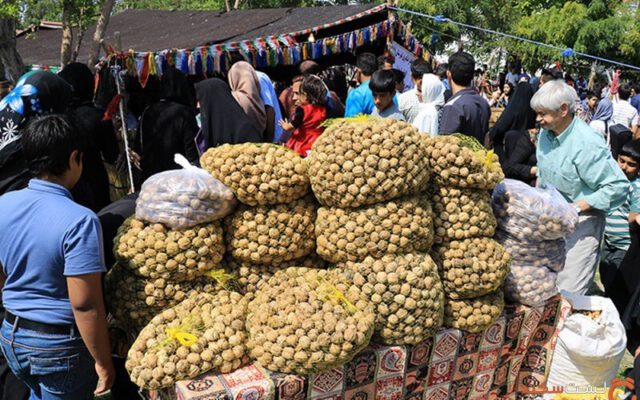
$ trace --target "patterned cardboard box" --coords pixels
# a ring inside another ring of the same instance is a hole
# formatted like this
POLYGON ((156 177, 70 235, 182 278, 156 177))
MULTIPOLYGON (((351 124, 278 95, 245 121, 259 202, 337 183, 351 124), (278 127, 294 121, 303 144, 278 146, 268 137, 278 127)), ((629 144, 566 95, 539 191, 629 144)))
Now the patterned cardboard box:
POLYGON ((179 382, 173 391, 156 393, 155 399, 170 398, 184 400, 214 399, 219 400, 439 400, 461 399, 478 400, 498 399, 511 400, 520 399, 519 389, 539 386, 545 383, 558 332, 569 311, 569 304, 556 295, 542 307, 508 306, 500 319, 482 333, 468 333, 453 329, 443 329, 434 337, 416 346, 395 346, 371 345, 342 367, 308 377, 271 373, 256 365, 249 365, 230 374, 206 374, 196 380, 179 382))

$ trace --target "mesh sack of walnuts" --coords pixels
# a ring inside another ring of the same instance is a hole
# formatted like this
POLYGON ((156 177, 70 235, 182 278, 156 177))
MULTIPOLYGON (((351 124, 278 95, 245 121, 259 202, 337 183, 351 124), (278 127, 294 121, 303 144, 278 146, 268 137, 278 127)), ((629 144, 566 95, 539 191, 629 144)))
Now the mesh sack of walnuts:
POLYGON ((123 224, 119 229, 114 241, 114 252, 116 259, 133 272, 140 276, 153 279, 162 278, 177 281, 192 280, 217 267, 224 255, 223 233, 221 223, 217 221, 179 230, 168 228, 161 224, 149 224, 130 217, 123 224))
POLYGON ((312 190, 321 204, 328 207, 350 208, 387 201, 400 196, 416 193, 424 188, 429 179, 428 161, 420 141, 420 133, 411 124, 390 119, 370 118, 341 119, 330 125, 320 137, 313 144, 311 153, 307 159, 312 190))
POLYGON ((270 371, 303 375, 330 370, 349 361, 368 344, 374 329, 375 314, 368 300, 357 287, 347 283, 345 278, 335 271, 319 270, 295 267, 276 272, 257 292, 255 299, 250 303, 247 324, 249 335, 247 346, 251 357, 270 371))
POLYGON ((155 317, 150 322, 140 333, 129 351, 125 365, 133 382, 141 388, 154 389, 169 387, 179 380, 190 379, 210 370, 215 369, 223 373, 228 373, 240 367, 246 352, 246 343, 245 320, 247 309, 247 301, 237 292, 220 291, 215 294, 194 294, 173 308, 167 309, 155 317))
POLYGON ((452 240, 458 240, 475 237, 490 237, 494 235, 496 227, 496 222, 491 205, 491 196, 489 192, 470 189, 463 189, 433 185, 432 200, 434 212, 435 242, 440 243, 452 240))
POLYGON ((550 298, 559 293, 557 286, 557 273, 551 271, 546 268, 512 266, 511 271, 505 281, 504 288, 505 298, 510 301, 530 306, 537 306, 542 304, 550 298))
POLYGON ((369 257, 358 263, 348 262, 335 265, 341 271, 368 296, 377 314, 374 340, 381 343, 399 345, 411 345, 419 343, 434 335, 443 324, 444 294, 437 267, 429 255, 425 253, 411 253, 402 255, 387 255, 377 259, 369 257))
POLYGON ((437 264, 446 295, 453 299, 468 299, 484 295, 494 291, 501 285, 509 272, 510 256, 500 244, 491 238, 474 238, 461 241, 452 241, 434 247, 432 254, 437 264))
POLYGON ((362 260, 368 256, 379 257, 385 254, 392 254, 416 251, 428 251, 433 243, 433 224, 431 206, 426 196, 412 196, 401 198, 356 209, 344 209, 335 207, 327 208, 319 208, 315 227, 317 251, 320 256, 331 262, 358 261, 362 260))
POLYGON ((307 170, 302 157, 294 151, 278 145, 268 144, 244 143, 246 144, 226 145, 208 149, 201 157, 200 161, 203 168, 230 188, 240 202, 251 206, 287 203, 302 197, 309 191, 309 180, 307 176, 307 170))
POLYGON ((499 318, 504 308, 504 296, 502 290, 497 291, 477 298, 460 300, 456 300, 445 297, 444 326, 454 328, 469 332, 480 332, 486 329, 499 318))
POLYGON ((498 158, 492 151, 488 151, 474 138, 463 135, 447 135, 432 137, 424 134, 423 141, 434 175, 434 179, 439 185, 466 188, 485 189, 489 190, 494 188, 504 177, 498 158))
POLYGON ((566 256, 566 243, 563 239, 543 241, 532 241, 522 240, 503 231, 499 230, 496 233, 495 238, 505 249, 510 254, 512 262, 510 266, 529 267, 544 267, 556 272, 562 271, 564 267, 566 256))
MULTIPOLYGON (((225 279, 217 279, 207 276, 191 281, 175 282, 161 278, 155 279, 144 279, 135 275, 122 266, 116 263, 110 271, 105 275, 105 298, 109 312, 122 324, 138 331, 144 327, 152 318, 163 310, 174 306, 186 299, 191 292, 206 293, 214 293, 230 285, 225 279)), ((219 275, 228 275, 224 273, 219 275)))
POLYGON ((498 222, 498 227, 520 240, 540 241, 562 239, 573 233, 579 217, 577 212, 556 189, 552 188, 541 189, 532 187, 522 182, 510 179, 506 179, 495 188, 492 197, 493 210, 498 222))
POLYGON ((195 167, 191 167, 187 169, 165 171, 152 176, 143 183, 138 197, 136 201, 136 218, 151 223, 161 223, 172 228, 185 228, 220 219, 229 214, 237 204, 232 191, 205 171, 195 167))
POLYGON ((316 204, 311 197, 307 196, 287 204, 251 207, 241 205, 236 211, 225 219, 225 232, 228 252, 236 259, 241 261, 264 264, 271 263, 279 263, 306 256, 315 250, 315 235, 314 230, 316 214, 316 204))
POLYGON ((277 271, 291 267, 301 267, 321 269, 326 268, 326 262, 314 253, 305 257, 288 261, 278 264, 258 264, 236 261, 231 257, 227 257, 223 262, 227 270, 231 271, 238 281, 239 289, 252 299, 255 293, 277 271))

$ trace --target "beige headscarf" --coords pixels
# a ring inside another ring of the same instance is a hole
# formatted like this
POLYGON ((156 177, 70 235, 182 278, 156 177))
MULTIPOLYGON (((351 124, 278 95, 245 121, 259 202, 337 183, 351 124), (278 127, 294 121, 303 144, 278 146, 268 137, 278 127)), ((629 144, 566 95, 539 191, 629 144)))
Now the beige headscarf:
POLYGON ((255 126, 260 132, 264 132, 266 128, 266 115, 265 106, 260 95, 260 84, 256 73, 252 66, 245 61, 241 61, 234 64, 229 71, 228 78, 233 97, 234 97, 244 111, 255 126))

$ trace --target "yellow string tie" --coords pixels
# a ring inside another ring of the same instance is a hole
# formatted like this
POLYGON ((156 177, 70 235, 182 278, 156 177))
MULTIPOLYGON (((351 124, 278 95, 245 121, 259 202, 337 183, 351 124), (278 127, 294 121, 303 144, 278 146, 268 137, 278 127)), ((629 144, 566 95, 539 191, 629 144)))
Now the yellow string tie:
POLYGON ((335 286, 323 279, 319 279, 319 285, 318 289, 320 292, 320 296, 321 300, 326 301, 331 301, 344 304, 345 308, 349 313, 354 314, 358 311, 357 307, 347 299, 345 295, 335 287, 335 286))
POLYGON ((189 347, 197 343, 198 338, 194 335, 182 330, 179 328, 166 328, 166 332, 169 337, 169 340, 177 340, 180 344, 184 346, 189 347))
POLYGON ((219 284, 224 287, 226 287, 228 282, 234 278, 234 276, 230 274, 226 273, 224 269, 217 269, 215 270, 207 271, 206 276, 214 280, 219 284))

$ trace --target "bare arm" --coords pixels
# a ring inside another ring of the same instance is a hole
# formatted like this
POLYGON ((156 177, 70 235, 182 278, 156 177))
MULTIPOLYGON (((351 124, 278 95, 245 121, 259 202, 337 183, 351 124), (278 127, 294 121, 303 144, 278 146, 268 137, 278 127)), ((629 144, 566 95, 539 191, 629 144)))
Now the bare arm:
POLYGON ((98 387, 95 393, 100 393, 110 389, 115 379, 115 372, 112 362, 106 316, 102 290, 101 273, 94 273, 85 275, 67 277, 68 292, 75 320, 83 340, 93 358, 96 362, 96 370, 99 378, 98 387))

